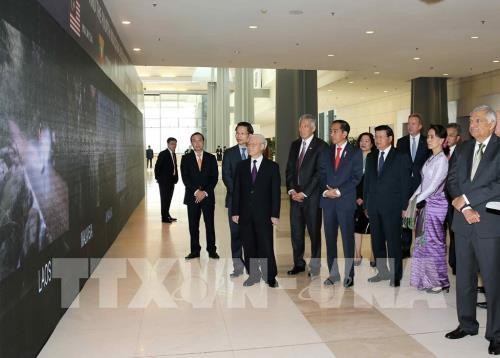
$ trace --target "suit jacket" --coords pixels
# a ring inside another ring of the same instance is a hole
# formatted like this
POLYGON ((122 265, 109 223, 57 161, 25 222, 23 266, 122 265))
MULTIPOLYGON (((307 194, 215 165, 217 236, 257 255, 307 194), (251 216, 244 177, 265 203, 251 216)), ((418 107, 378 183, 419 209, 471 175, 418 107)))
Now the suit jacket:
POLYGON ((302 192, 308 197, 304 200, 315 202, 317 205, 320 192, 319 188, 320 172, 320 154, 329 147, 323 140, 313 136, 304 156, 300 170, 297 169, 298 160, 303 140, 300 138, 291 143, 286 170, 286 180, 287 192, 293 189, 297 192, 302 192), (300 186, 298 183, 298 179, 300 179, 300 186))
POLYGON ((231 204, 234 185, 235 174, 238 163, 242 161, 240 152, 239 145, 236 145, 228 149, 227 149, 224 155, 222 163, 222 178, 227 190, 226 194, 225 203, 226 208, 231 204))
POLYGON ((378 171, 378 167, 379 149, 375 150, 369 153, 366 160, 364 183, 364 193, 363 197, 364 201, 364 208, 368 209, 369 215, 374 212, 378 208, 385 213, 401 213, 401 211, 407 209, 408 201, 411 194, 410 189, 410 176, 411 158, 405 153, 400 152, 392 146, 391 149, 386 157, 382 171, 379 176, 378 171))
POLYGON ((427 146, 426 137, 421 134, 420 137, 414 162, 411 158, 411 153, 410 136, 409 134, 399 139, 397 143, 397 149, 409 156, 410 160, 411 167, 410 172, 410 192, 413 193, 421 183, 421 170, 426 161, 431 153, 427 146))
POLYGON ((326 198, 321 195, 320 204, 320 208, 331 208, 335 207, 343 209, 354 209, 356 205, 355 203, 356 197, 356 187, 360 181, 363 175, 363 162, 362 151, 358 148, 349 143, 347 143, 344 149, 338 169, 336 171, 333 164, 336 153, 336 146, 332 145, 326 150, 322 152, 320 160, 320 193, 323 193, 327 189, 327 185, 333 188, 337 188, 342 193, 340 197, 333 199, 326 198))
POLYGON ((184 155, 181 160, 181 173, 183 182, 185 186, 185 191, 184 204, 189 205, 196 205, 194 194, 196 190, 204 191, 209 195, 200 203, 215 205, 214 189, 218 181, 218 167, 216 159, 214 155, 205 151, 203 153, 203 157, 201 171, 199 170, 196 158, 195 152, 191 151, 190 153, 184 155))
POLYGON ((175 155, 173 157, 168 149, 167 149, 160 152, 156 161, 154 170, 155 174, 155 178, 159 183, 168 184, 176 184, 178 181, 178 176, 177 159, 175 155), (174 173, 174 167, 175 169, 175 176, 174 173))
POLYGON ((232 199, 232 215, 240 215, 239 223, 243 223, 248 222, 252 218, 265 224, 271 224, 271 217, 279 218, 280 213, 281 195, 280 189, 281 183, 279 168, 278 164, 264 157, 258 171, 255 183, 252 183, 251 170, 251 158, 240 162, 237 166, 232 199))
POLYGON ((154 157, 154 153, 152 149, 146 149, 146 158, 148 159, 152 159, 154 157))
POLYGON ((452 230, 456 233, 465 234, 475 232, 479 238, 496 238, 500 239, 500 221, 498 215, 493 212, 486 211, 486 203, 490 201, 500 201, 500 139, 493 133, 484 153, 473 180, 471 182, 470 177, 476 141, 474 140, 466 141, 457 147, 450 161, 450 166, 447 185, 448 191, 452 199, 465 194, 473 209, 477 211, 480 215, 480 222, 470 225, 466 221, 463 215, 456 212, 453 216, 452 230))

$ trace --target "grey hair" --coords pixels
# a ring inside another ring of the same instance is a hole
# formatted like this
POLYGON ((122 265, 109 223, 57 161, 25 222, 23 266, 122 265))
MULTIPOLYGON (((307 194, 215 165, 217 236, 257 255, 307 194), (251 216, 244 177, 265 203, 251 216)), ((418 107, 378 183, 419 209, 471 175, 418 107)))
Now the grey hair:
POLYGON ((316 117, 311 114, 304 114, 299 117, 299 127, 303 120, 307 120, 314 128, 315 129, 317 128, 316 124, 317 120, 316 117))
POLYGON ((472 110, 471 115, 474 113, 481 112, 485 112, 486 116, 487 119, 489 123, 495 123, 497 120, 496 112, 490 106, 486 105, 481 105, 476 107, 472 110))
POLYGON ((258 138, 260 140, 261 144, 264 144, 264 149, 268 148, 267 147, 267 139, 261 134, 256 133, 258 134, 253 134, 249 136, 249 138, 254 137, 258 138))

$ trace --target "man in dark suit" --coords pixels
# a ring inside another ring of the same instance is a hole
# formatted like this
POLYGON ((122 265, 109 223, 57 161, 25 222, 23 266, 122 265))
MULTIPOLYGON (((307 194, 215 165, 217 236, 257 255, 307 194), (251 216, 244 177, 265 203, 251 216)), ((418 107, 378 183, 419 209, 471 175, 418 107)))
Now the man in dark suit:
POLYGON ((306 263, 304 259, 305 241, 305 228, 307 228, 311 242, 311 258, 309 264, 310 269, 309 276, 313 277, 319 275, 321 263, 321 210, 319 206, 320 191, 319 186, 320 160, 320 154, 329 147, 325 142, 314 135, 316 128, 316 118, 309 114, 303 114, 299 120, 299 132, 300 138, 291 143, 286 170, 286 179, 287 191, 290 198, 290 212, 291 238, 293 251, 294 267, 286 273, 293 275, 305 271, 306 263))
POLYGON ((378 274, 368 279, 369 282, 378 282, 384 280, 390 280, 391 287, 399 287, 402 276, 401 224, 403 214, 407 207, 410 194, 410 176, 411 158, 405 153, 399 151, 392 146, 394 135, 392 130, 387 124, 375 127, 375 142, 378 149, 368 154, 365 167, 364 192, 364 205, 370 220, 373 248, 378 274), (389 268, 386 262, 389 258, 389 268))
POLYGON ((457 339, 478 333, 479 325, 476 319, 476 313, 478 270, 480 271, 483 282, 487 304, 487 313, 486 338, 490 341, 489 354, 500 354, 500 288, 498 276, 500 269, 500 221, 497 214, 486 209, 486 204, 491 201, 500 201, 500 139, 494 134, 497 118, 494 110, 487 106, 481 106, 474 109, 470 116, 469 130, 473 139, 464 143, 457 148, 451 160, 447 186, 450 194, 453 198, 452 205, 456 209, 453 219, 452 228, 456 235, 457 285, 457 309, 459 324, 458 328, 446 334, 446 338, 457 339))
POLYGON ((161 204, 161 214, 163 223, 171 223, 178 220, 172 217, 169 212, 175 184, 178 182, 178 174, 177 161, 175 153, 177 142, 175 138, 171 137, 167 139, 167 149, 159 153, 155 166, 155 178, 159 185, 161 204))
MULTIPOLYGON (((423 123, 421 115, 417 113, 411 113, 408 118, 408 130, 409 134, 399 139, 397 143, 397 149, 407 155, 411 162, 411 174, 409 188, 410 195, 412 195, 420 184, 422 179, 421 176, 421 170, 425 162, 430 154, 430 150, 428 149, 425 136, 421 134, 423 123)), ((402 229, 402 250, 403 258, 410 257, 410 252, 412 241, 412 230, 408 229, 402 229)))
MULTIPOLYGON (((451 227, 453 217, 454 209, 451 203, 452 199, 446 190, 447 197, 449 204, 448 212, 445 223, 448 229, 450 240, 448 259, 449 266, 450 266, 454 275, 456 275, 456 265, 455 242, 455 238, 454 233, 451 227)), ((459 124, 455 123, 451 123, 446 126, 447 132, 447 144, 449 151, 448 157, 450 160, 456 148, 460 141, 461 135, 461 128, 459 124)))
POLYGON ((228 214, 231 239, 231 249, 233 261, 233 271, 230 275, 230 277, 238 277, 243 273, 244 267, 242 250, 243 246, 239 233, 239 226, 233 222, 231 210, 232 196, 234 189, 234 183, 236 168, 238 163, 248 158, 247 145, 249 137, 254 131, 252 125, 247 122, 239 122, 235 129, 235 138, 238 144, 226 150, 222 163, 222 178, 227 190, 225 202, 225 205, 228 210, 228 214))
POLYGON ((187 260, 200 257, 199 230, 199 224, 202 212, 205 224, 207 242, 207 250, 210 258, 218 259, 219 257, 216 251, 214 220, 215 202, 214 189, 218 181, 218 166, 215 156, 203 150, 204 144, 204 135, 196 131, 191 137, 192 151, 182 157, 181 164, 181 173, 185 188, 184 204, 187 205, 188 212, 189 228, 191 240, 191 252, 186 257, 187 260))
POLYGON ((323 210, 325 234, 327 249, 327 257, 329 272, 329 276, 323 283, 328 286, 340 281, 340 277, 337 259, 337 239, 339 226, 341 231, 345 262, 344 288, 351 287, 354 283, 354 232, 355 220, 354 215, 356 207, 356 188, 363 175, 363 159, 361 150, 348 142, 350 127, 346 121, 340 120, 334 120, 330 126, 331 148, 323 151, 320 160, 321 171, 320 180, 320 186, 322 194, 320 205, 323 210))
POLYGON ((280 176, 278 164, 266 158, 262 154, 267 145, 266 139, 261 134, 255 134, 250 136, 247 147, 250 158, 240 162, 237 167, 232 200, 232 220, 240 226, 240 233, 243 243, 246 269, 249 274, 248 279, 244 282, 244 286, 251 286, 260 281, 262 276, 270 287, 277 287, 277 268, 273 245, 273 225, 277 225, 279 219, 281 198, 280 187, 280 176))
POLYGON ((148 146, 148 149, 146 149, 147 168, 152 168, 152 160, 154 156, 154 153, 150 146, 148 146))

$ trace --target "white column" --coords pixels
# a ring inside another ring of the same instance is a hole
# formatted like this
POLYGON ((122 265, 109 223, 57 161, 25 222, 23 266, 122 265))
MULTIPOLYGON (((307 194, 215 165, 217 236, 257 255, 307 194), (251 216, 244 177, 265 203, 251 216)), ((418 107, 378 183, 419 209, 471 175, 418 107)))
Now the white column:
POLYGON ((213 146, 213 151, 215 151, 217 145, 225 146, 229 146, 230 117, 229 98, 229 68, 217 68, 217 78, 216 95, 215 130, 214 141, 210 141, 213 146))
POLYGON ((234 112, 235 124, 241 121, 246 121, 250 123, 254 123, 254 98, 253 69, 245 68, 235 70, 235 105, 234 112))
POLYGON ((216 138, 216 120, 217 116, 216 114, 217 82, 208 82, 207 95, 207 135, 205 149, 209 152, 215 152, 217 146, 215 142, 214 138, 216 138))

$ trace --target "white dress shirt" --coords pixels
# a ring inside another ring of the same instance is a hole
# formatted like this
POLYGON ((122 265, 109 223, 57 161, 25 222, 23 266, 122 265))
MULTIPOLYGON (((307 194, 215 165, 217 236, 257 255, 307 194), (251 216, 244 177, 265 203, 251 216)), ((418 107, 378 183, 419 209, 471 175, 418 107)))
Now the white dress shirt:
POLYGON ((258 160, 257 161, 255 164, 258 172, 263 159, 262 153, 261 155, 260 153, 259 157, 253 158, 255 157, 251 157, 250 168, 250 172, 252 172, 254 163, 254 160, 258 160))

